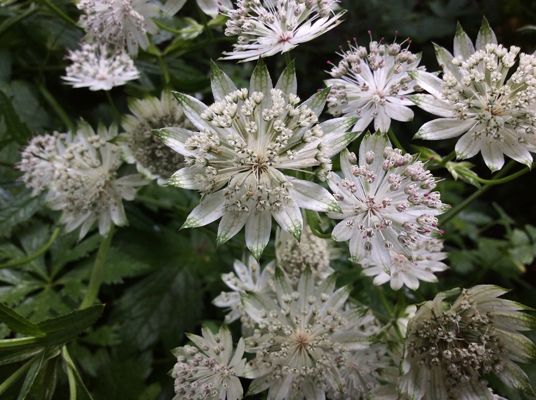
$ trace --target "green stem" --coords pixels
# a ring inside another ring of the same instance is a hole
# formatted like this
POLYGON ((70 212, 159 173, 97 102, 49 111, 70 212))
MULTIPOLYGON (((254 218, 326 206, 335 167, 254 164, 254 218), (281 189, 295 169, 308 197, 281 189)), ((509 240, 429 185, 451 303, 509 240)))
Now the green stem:
POLYGON ((163 57, 159 55, 158 58, 159 63, 164 77, 164 82, 165 86, 169 85, 169 84, 171 81, 170 73, 167 65, 164 58, 163 57))
POLYGON ((61 106, 47 89, 44 85, 38 84, 38 88, 43 96, 54 110, 59 117, 70 132, 75 133, 76 129, 74 125, 66 113, 61 106))
POLYGON ((386 298, 383 292, 383 288, 377 287, 379 286, 375 286, 376 292, 377 292, 384 307, 389 317, 392 317, 393 315, 392 310, 389 304, 388 303, 386 298))
POLYGON ((83 29, 72 19, 48 0, 41 0, 43 4, 58 16, 69 24, 73 26, 82 31, 83 29))
POLYGON ((19 379, 30 369, 32 365, 38 358, 43 355, 40 353, 35 356, 29 360, 16 371, 7 379, 0 385, 0 395, 4 393, 7 389, 19 379))
POLYGON ((118 123, 119 122, 121 121, 121 115, 118 110, 115 104, 111 95, 110 91, 105 91, 107 98, 116 117, 118 123))
POLYGON ((290 51, 288 51, 284 53, 285 55, 285 59, 287 67, 291 62, 290 51))
POLYGON ((32 336, 28 337, 20 338, 8 339, 4 339, 0 340, 0 348, 6 348, 18 346, 22 346, 30 344, 34 344, 37 343, 39 338, 32 336))
POLYGON ((49 241, 39 250, 35 253, 31 255, 21 259, 9 262, 10 263, 0 264, 0 268, 8 268, 27 263, 38 257, 43 254, 49 249, 56 239, 60 231, 58 226, 54 231, 49 241))
POLYGON ((532 168, 536 166, 535 162, 530 168, 528 167, 513 174, 509 176, 500 179, 496 179, 488 180, 477 177, 473 177, 473 179, 479 182, 484 184, 495 185, 502 184, 508 182, 529 172, 532 168))
POLYGON ((102 241, 98 251, 91 277, 86 295, 79 309, 84 309, 92 306, 96 299, 102 282, 104 266, 112 240, 114 233, 115 226, 113 222, 107 236, 102 238, 102 241))
POLYGON ((67 350, 66 346, 63 346, 62 350, 62 354, 67 363, 66 363, 69 386, 70 396, 70 400, 77 400, 77 398, 76 379, 72 370, 71 365, 75 365, 74 364, 67 350))
POLYGON ((416 290, 414 290, 413 293, 418 301, 421 302, 425 302, 426 300, 424 296, 420 293, 418 289, 416 290))
POLYGON ((406 151, 401 144, 392 130, 393 129, 389 129, 388 134, 391 140, 395 146, 396 147, 401 150, 403 154, 404 154, 408 153, 406 151))
POLYGON ((198 13, 199 11, 200 18, 204 27, 204 29, 207 35, 209 42, 212 42, 214 38, 211 28, 208 26, 208 22, 206 16, 199 6, 197 4, 198 13))
POLYGON ((188 212, 192 211, 185 207, 177 205, 170 204, 166 202, 160 200, 145 196, 140 195, 136 195, 136 200, 141 202, 143 203, 152 204, 160 208, 166 209, 172 211, 178 211, 182 213, 190 213, 188 212))
POLYGON ((0 27, 0 36, 5 32, 12 26, 35 13, 40 8, 36 7, 34 7, 19 15, 18 17, 12 18, 7 19, 0 27))
POLYGON ((445 167, 446 164, 450 161, 456 157, 456 152, 454 151, 442 158, 442 160, 435 165, 428 169, 433 170, 445 167))
MULTIPOLYGON (((461 203, 454 208, 439 217, 439 224, 445 224, 457 215, 467 207, 475 200, 485 193, 494 186, 494 184, 488 183, 479 189, 461 203)), ((516 163, 514 160, 510 160, 506 166, 496 175, 492 182, 499 181, 501 177, 507 173, 516 163)))
POLYGON ((375 317, 379 319, 381 321, 385 323, 389 322, 390 318, 384 314, 376 311, 372 309, 358 300, 352 297, 347 298, 357 305, 371 310, 375 317))

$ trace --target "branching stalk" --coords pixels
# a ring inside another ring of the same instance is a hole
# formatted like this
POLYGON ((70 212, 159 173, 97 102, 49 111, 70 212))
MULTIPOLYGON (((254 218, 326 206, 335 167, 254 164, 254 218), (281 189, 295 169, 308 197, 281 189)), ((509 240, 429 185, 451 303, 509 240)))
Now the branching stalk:
POLYGON ((29 262, 43 254, 49 249, 56 239, 60 231, 58 226, 54 231, 49 241, 39 250, 35 253, 22 259, 3 264, 0 264, 0 268, 8 268, 28 263, 29 262))

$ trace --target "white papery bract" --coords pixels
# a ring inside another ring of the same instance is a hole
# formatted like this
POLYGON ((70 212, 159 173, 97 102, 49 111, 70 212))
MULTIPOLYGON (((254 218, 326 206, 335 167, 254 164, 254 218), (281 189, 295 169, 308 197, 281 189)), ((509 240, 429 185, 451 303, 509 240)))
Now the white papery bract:
POLYGON ((72 85, 76 88, 87 87, 92 91, 103 90, 110 90, 114 87, 123 85, 130 80, 134 80, 139 78, 139 72, 136 68, 131 58, 125 53, 119 53, 115 54, 104 46, 95 44, 83 44, 82 49, 73 51, 69 50, 69 55, 65 58, 73 61, 72 65, 66 68, 67 75, 62 77, 68 84, 72 85))
MULTIPOLYGON (((221 8, 224 7, 231 10, 233 6, 231 0, 196 0, 199 7, 203 12, 213 18, 217 17, 221 8)), ((185 4, 187 0, 166 0, 163 11, 165 16, 170 16, 175 15, 179 11, 180 11, 185 4)))
POLYGON ((299 44, 310 41, 333 28, 343 21, 340 19, 346 11, 335 13, 334 9, 338 6, 339 0, 237 0, 237 10, 222 8, 222 13, 229 17, 225 34, 229 36, 239 36, 233 52, 224 52, 223 60, 240 60, 244 62, 255 60, 259 58, 287 52, 298 46, 299 44))
POLYGON ((121 124, 126 133, 119 135, 117 142, 122 144, 128 162, 136 164, 139 172, 149 179, 157 179, 159 184, 164 184, 173 173, 184 166, 184 157, 168 147, 159 139, 152 134, 152 130, 166 127, 175 126, 190 129, 194 127, 187 118, 179 105, 170 92, 163 91, 160 99, 153 97, 148 97, 144 99, 129 99, 129 110, 135 115, 124 115, 121 124))
POLYGON ((130 55, 135 58, 138 53, 138 45, 147 50, 150 44, 147 33, 154 34, 158 32, 158 28, 152 18, 159 16, 161 11, 157 4, 151 3, 146 0, 81 0, 76 6, 85 13, 80 18, 79 23, 87 32, 85 40, 91 43, 98 43, 116 51, 121 51, 126 46, 130 55))
POLYGON ((119 226, 125 225, 128 221, 121 201, 134 199, 136 188, 147 183, 140 174, 135 174, 118 177, 118 170, 122 163, 122 151, 118 146, 110 142, 117 134, 117 128, 114 124, 109 130, 100 124, 97 134, 87 122, 81 121, 72 144, 67 147, 61 156, 54 160, 54 178, 46 198, 48 204, 52 209, 64 211, 59 222, 65 225, 65 231, 70 232, 81 226, 79 237, 83 238, 96 220, 98 221, 99 231, 104 236, 109 230, 112 223, 119 226))
POLYGON ((241 337, 234 351, 232 337, 226 326, 220 329, 219 333, 215 335, 207 328, 202 329, 202 337, 191 334, 187 336, 197 347, 188 345, 174 349, 173 354, 177 357, 177 361, 171 373, 172 377, 175 378, 175 389, 176 395, 173 400, 237 400, 242 399, 243 391, 239 378, 243 374, 246 361, 243 357, 244 349, 244 342, 241 337))
MULTIPOLYGON (((439 234, 436 215, 445 211, 446 207, 440 200, 440 193, 430 191, 436 187, 436 179, 426 168, 425 164, 418 160, 418 156, 408 154, 402 155, 400 149, 391 149, 388 136, 378 133, 372 135, 367 132, 359 148, 359 165, 356 155, 345 150, 341 154, 341 166, 343 178, 332 172, 329 175, 329 185, 344 214, 328 213, 329 218, 343 219, 333 230, 332 238, 337 241, 349 241, 352 262, 379 266, 388 274, 402 271, 393 263, 392 254, 403 255, 414 263, 417 259, 416 251, 423 241, 439 234)), ((420 279, 431 280, 430 274, 426 271, 419 275, 417 267, 411 274, 404 273, 397 277, 395 288, 400 284, 399 279, 411 287, 418 286, 414 279, 416 273, 420 279)))
POLYGON ((533 159, 530 152, 536 152, 536 56, 520 53, 518 69, 509 75, 509 69, 514 66, 520 48, 513 46, 508 49, 499 44, 486 19, 484 19, 477 38, 475 47, 459 24, 454 41, 454 56, 447 50, 436 45, 436 54, 439 64, 443 66, 443 75, 441 79, 434 74, 418 71, 413 74, 418 84, 431 94, 421 94, 410 97, 419 107, 441 117, 423 125, 417 133, 416 138, 432 140, 447 139, 463 135, 458 141, 455 148, 458 159, 470 158, 481 152, 487 166, 493 171, 501 169, 504 164, 504 155, 530 167, 533 159))
POLYGON ((359 325, 364 312, 360 309, 344 310, 345 302, 350 293, 350 287, 345 287, 335 290, 336 277, 332 274, 318 286, 315 286, 311 270, 307 267, 300 279, 296 290, 290 280, 279 267, 276 271, 275 282, 276 301, 267 295, 252 293, 243 294, 242 299, 246 312, 259 325, 253 336, 245 339, 247 352, 255 353, 256 357, 247 364, 244 376, 254 379, 249 388, 248 395, 256 394, 268 389, 268 399, 316 400, 325 398, 325 389, 331 387, 336 388, 340 387, 340 378, 337 363, 346 359, 349 350, 368 348, 372 339, 367 335, 354 329, 359 325))
POLYGON ((273 280, 275 272, 275 262, 272 261, 261 270, 260 264, 250 255, 247 266, 239 260, 235 260, 234 265, 235 274, 232 272, 222 275, 222 279, 227 286, 234 291, 230 292, 223 292, 213 300, 213 304, 217 306, 230 309, 230 313, 226 315, 224 322, 228 324, 240 318, 242 325, 242 331, 244 335, 250 335, 253 333, 254 323, 244 310, 241 300, 240 293, 248 292, 257 293, 265 293, 270 295, 275 298, 274 285, 273 280))
POLYGON ((517 331, 536 329, 536 318, 518 311, 531 309, 516 302, 497 298, 508 291, 496 286, 480 285, 469 289, 465 289, 447 311, 442 303, 446 298, 460 293, 460 289, 438 294, 433 301, 422 304, 408 327, 404 359, 401 368, 403 374, 399 380, 399 391, 408 395, 412 399, 494 399, 494 395, 487 389, 487 382, 481 378, 486 374, 494 374, 506 385, 534 396, 527 374, 513 362, 532 363, 536 362, 536 346, 526 337, 517 331))
POLYGON ((420 61, 420 55, 414 55, 407 49, 402 49, 401 45, 396 43, 386 44, 371 41, 369 45, 369 51, 364 47, 349 43, 349 50, 338 53, 343 59, 330 72, 334 79, 327 80, 326 84, 332 88, 328 101, 328 111, 335 116, 356 116, 360 118, 354 127, 354 131, 364 131, 374 120, 374 130, 386 133, 389 129, 392 119, 399 121, 409 121, 413 120, 414 112, 408 107, 415 104, 405 96, 414 91, 416 83, 408 72, 416 69, 420 61))
POLYGON ((325 212, 340 212, 340 208, 329 192, 318 184, 285 175, 281 170, 303 170, 309 167, 320 166, 317 176, 324 179, 331 166, 331 157, 339 152, 356 137, 357 133, 345 133, 355 122, 355 118, 334 119, 318 124, 318 117, 324 107, 329 89, 319 92, 302 104, 296 94, 297 84, 293 64, 288 65, 274 89, 266 65, 261 59, 251 78, 250 88, 238 90, 227 76, 213 63, 211 79, 215 103, 208 107, 195 98, 179 93, 175 94, 187 116, 199 131, 195 132, 180 128, 163 129, 155 133, 169 146, 186 158, 187 166, 173 175, 168 184, 184 188, 199 190, 203 195, 202 201, 187 218, 183 228, 203 226, 220 218, 217 242, 221 245, 234 236, 245 226, 246 245, 258 260, 269 239, 273 217, 283 229, 299 238, 303 227, 301 208, 325 212))

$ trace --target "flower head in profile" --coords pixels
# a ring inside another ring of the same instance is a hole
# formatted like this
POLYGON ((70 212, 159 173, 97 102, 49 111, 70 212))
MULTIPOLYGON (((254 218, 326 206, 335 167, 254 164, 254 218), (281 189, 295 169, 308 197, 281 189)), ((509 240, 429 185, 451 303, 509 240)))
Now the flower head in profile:
POLYGON ((232 335, 224 325, 216 335, 207 328, 202 329, 202 337, 191 334, 187 336, 197 347, 187 345, 173 350, 173 354, 177 357, 177 362, 171 372, 172 377, 175 378, 175 389, 176 395, 173 400, 237 400, 242 399, 243 391, 239 378, 243 374, 246 361, 243 357, 244 349, 244 342, 241 337, 235 350, 233 346, 232 335))
POLYGON ((333 28, 343 21, 340 19, 346 11, 335 13, 335 9, 340 0, 238 0, 237 9, 233 10, 222 8, 222 13, 229 17, 225 34, 229 36, 239 36, 233 52, 224 52, 223 60, 240 60, 244 62, 255 60, 259 58, 287 52, 298 46, 299 44, 310 41, 333 28))
MULTIPOLYGON (((212 18, 216 18, 219 13, 221 8, 224 7, 227 9, 232 9, 233 7, 231 0, 196 0, 199 7, 204 13, 208 15, 212 18)), ((187 0, 166 0, 164 7, 163 12, 165 16, 170 16, 175 15, 179 11, 180 11, 185 4, 187 0)))
POLYGON ((187 166, 176 172, 168 184, 188 189, 199 190, 203 196, 202 201, 187 218, 183 228, 203 226, 222 217, 218 230, 218 244, 224 243, 235 235, 245 226, 246 245, 258 260, 269 239, 273 217, 282 228, 299 239, 303 226, 301 208, 323 211, 340 212, 340 208, 329 192, 318 184, 286 175, 280 170, 303 170, 308 167, 321 166, 316 175, 324 179, 331 166, 331 157, 340 151, 356 137, 356 133, 345 133, 356 121, 352 118, 339 118, 318 124, 318 117, 325 105, 328 90, 319 92, 302 104, 296 94, 297 84, 293 65, 289 65, 274 88, 264 63, 261 59, 252 76, 249 89, 237 89, 229 78, 213 64, 212 71, 212 87, 216 102, 209 107, 192 97, 180 93, 176 95, 187 116, 198 130, 192 131, 182 128, 162 129, 156 133, 166 144, 185 157, 187 166))
POLYGON ((157 179, 159 184, 163 184, 171 175, 184 166, 184 157, 167 146, 159 139, 152 134, 152 130, 166 127, 175 126, 190 129, 194 128, 170 92, 163 91, 160 99, 153 97, 148 97, 144 99, 129 99, 129 109, 135 115, 125 115, 121 121, 125 133, 119 135, 117 142, 123 144, 127 161, 131 163, 136 163, 139 172, 149 179, 157 179))
POLYGON ((351 292, 348 286, 335 290, 335 276, 331 275, 316 287, 311 271, 308 267, 303 273, 296 290, 282 269, 276 269, 275 284, 277 299, 275 300, 266 295, 254 293, 243 294, 242 299, 246 312, 259 326, 252 337, 246 338, 246 352, 256 353, 256 357, 247 364, 244 376, 248 378, 254 378, 247 395, 255 394, 268 389, 268 399, 302 399, 313 400, 325 398, 325 387, 337 388, 341 386, 338 364, 344 361, 351 350, 367 348, 371 342, 371 337, 355 329, 364 314, 362 309, 345 309, 345 302, 351 292))
POLYGON ((59 222, 65 225, 65 231, 70 232, 81 226, 80 238, 84 237, 94 223, 98 220, 99 232, 104 236, 109 230, 112 223, 119 226, 125 225, 127 220, 123 206, 123 200, 134 200, 136 188, 147 183, 139 174, 128 175, 119 177, 118 170, 122 163, 122 151, 118 146, 110 142, 117 134, 117 128, 114 124, 109 130, 101 124, 96 133, 87 122, 81 121, 72 144, 66 147, 62 155, 54 160, 54 178, 46 198, 48 204, 52 209, 64 211, 59 222))
POLYGON ((73 51, 69 50, 69 55, 65 57, 74 63, 66 68, 67 75, 62 78, 75 88, 88 87, 91 91, 104 90, 110 90, 114 87, 123 85, 130 80, 134 80, 139 78, 139 73, 130 57, 124 53, 115 54, 111 52, 104 46, 100 46, 96 44, 83 44, 82 49, 73 51))
POLYGON ((531 309, 523 305, 509 300, 497 298, 508 291, 499 287, 490 285, 480 285, 469 289, 464 289, 454 303, 447 310, 444 305, 445 298, 461 293, 458 289, 438 294, 433 301, 428 301, 421 306, 408 327, 404 360, 401 367, 403 374, 399 381, 399 390, 417 400, 424 398, 459 398, 463 392, 464 398, 495 399, 482 376, 486 374, 494 374, 508 386, 534 396, 527 374, 513 362, 532 363, 536 361, 536 346, 526 337, 517 331, 536 329, 536 319, 519 311, 531 309))
POLYGON ((343 58, 336 67, 334 64, 330 73, 334 79, 327 80, 326 84, 332 88, 328 101, 328 111, 335 116, 356 116, 360 118, 352 130, 363 132, 374 120, 374 130, 386 133, 389 129, 392 119, 399 121, 411 121, 414 115, 412 110, 408 107, 414 104, 406 96, 414 91, 416 84, 414 79, 407 73, 416 69, 420 61, 420 55, 414 55, 407 49, 396 43, 386 44, 371 41, 369 45, 369 51, 364 47, 349 43, 349 49, 338 54, 343 58))
POLYGON ((235 273, 232 272, 222 275, 222 279, 227 286, 233 291, 229 292, 223 292, 213 300, 213 304, 217 306, 230 309, 230 313, 225 316, 225 323, 229 324, 240 318, 242 325, 242 332, 245 334, 253 334, 254 323, 244 310, 241 301, 240 293, 249 292, 267 294, 271 293, 275 298, 273 279, 275 272, 275 262, 268 263, 262 270, 259 263, 250 255, 247 266, 239 260, 235 260, 234 265, 235 273))
POLYGON ((79 23, 87 32, 85 40, 90 43, 98 43, 115 51, 122 51, 126 45, 129 55, 136 57, 138 53, 138 46, 148 50, 150 43, 147 34, 154 34, 158 32, 158 28, 152 18, 159 16, 161 11, 157 4, 142 0, 81 0, 76 6, 85 13, 80 17, 79 23))
MULTIPOLYGON (((401 150, 391 148, 387 136, 379 133, 372 135, 367 132, 359 148, 359 158, 345 150, 341 153, 341 166, 343 177, 331 172, 328 179, 329 185, 343 212, 342 214, 328 213, 331 218, 342 219, 334 228, 332 236, 335 241, 348 241, 353 262, 379 266, 388 274, 407 267, 402 265, 406 260, 414 262, 418 260, 416 251, 424 240, 439 235, 436 216, 445 211, 446 207, 441 201, 439 192, 431 192, 436 186, 437 179, 425 168, 425 164, 418 160, 418 156, 408 154, 402 155, 401 150)), ((405 281, 407 274, 403 274, 405 283, 414 286, 414 280, 405 281)), ((396 281, 395 287, 401 284, 396 281)), ((382 275, 381 280, 386 281, 382 275)))
POLYGON ((436 45, 436 54, 439 63, 443 68, 442 78, 420 70, 412 74, 419 85, 429 93, 409 96, 419 107, 441 117, 423 125, 414 137, 429 140, 447 139, 461 136, 456 145, 455 149, 458 159, 470 158, 481 152, 487 166, 493 171, 501 169, 504 164, 504 155, 530 167, 533 159, 530 152, 536 152, 536 56, 521 53, 519 57, 519 65, 513 73, 508 72, 516 63, 516 59, 520 49, 514 45, 508 49, 499 44, 486 19, 484 19, 477 38, 475 46, 459 24, 454 41, 454 56, 447 50, 436 45))

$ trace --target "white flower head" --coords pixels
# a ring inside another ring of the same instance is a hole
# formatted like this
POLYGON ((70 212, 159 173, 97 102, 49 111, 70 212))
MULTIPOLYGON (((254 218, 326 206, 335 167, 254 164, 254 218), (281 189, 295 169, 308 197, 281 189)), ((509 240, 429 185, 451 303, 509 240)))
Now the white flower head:
POLYGON ((147 33, 154 34, 158 32, 158 27, 152 19, 161 13, 159 6, 146 0, 81 0, 76 6, 85 13, 80 17, 79 24, 88 32, 84 40, 93 43, 98 43, 119 52, 126 46, 130 55, 135 58, 138 53, 138 45, 147 50, 150 44, 147 33))
POLYGON ((163 91, 160 99, 153 97, 148 97, 144 99, 129 99, 129 110, 135 115, 124 115, 121 121, 121 125, 126 133, 118 135, 118 143, 124 144, 125 154, 129 163, 136 163, 139 172, 149 179, 157 179, 159 184, 164 184, 173 173, 184 166, 184 157, 168 147, 159 139, 152 134, 151 130, 174 126, 190 129, 194 128, 170 92, 163 91))
POLYGON ((275 262, 270 263, 261 270, 260 264, 250 255, 247 266, 239 260, 235 260, 234 265, 235 273, 232 272, 222 275, 222 279, 227 286, 233 291, 229 292, 223 292, 213 300, 213 304, 217 306, 230 309, 230 313, 225 317, 225 323, 229 324, 240 318, 242 325, 242 332, 249 335, 253 333, 254 323, 244 310, 241 300, 240 293, 248 292, 259 293, 272 293, 272 297, 275 297, 273 279, 275 272, 275 262))
POLYGON ((317 282, 321 281, 334 272, 330 265, 330 253, 327 240, 319 238, 313 234, 310 228, 306 226, 299 241, 293 236, 287 232, 279 229, 276 232, 276 256, 278 266, 286 272, 294 285, 297 285, 300 277, 307 266, 311 269, 313 276, 317 282))
MULTIPOLYGON (((231 0, 196 0, 199 7, 205 14, 209 15, 213 19, 217 17, 219 13, 221 8, 224 7, 228 9, 232 9, 233 7, 231 0)), ((165 16, 170 16, 175 15, 179 11, 180 11, 185 4, 187 0, 167 0, 164 6, 163 12, 165 16)))
POLYGON ((134 199, 136 188, 147 183, 139 174, 118 177, 118 170, 122 163, 121 157, 122 152, 118 145, 108 142, 117 135, 117 128, 114 124, 109 130, 100 124, 97 134, 87 122, 81 121, 78 126, 78 130, 72 144, 67 147, 61 156, 54 160, 54 178, 46 198, 48 204, 52 209, 64 211, 59 222, 65 225, 65 230, 69 233, 81 225, 80 238, 84 237, 95 221, 98 221, 99 231, 104 236, 109 230, 112 223, 119 226, 125 225, 127 221, 122 201, 134 199))
POLYGON ((367 132, 360 146, 358 160, 356 155, 345 150, 341 154, 341 166, 343 178, 332 172, 329 175, 329 185, 343 212, 342 214, 328 213, 330 218, 343 219, 333 230, 332 238, 337 241, 348 241, 353 262, 380 266, 387 274, 393 268, 392 253, 404 255, 407 259, 415 261, 417 256, 415 252, 423 240, 439 235, 441 231, 437 228, 437 215, 443 213, 448 206, 441 203, 439 192, 431 192, 436 186, 437 179, 425 168, 426 164, 418 160, 418 155, 402 154, 400 150, 391 148, 389 140, 386 135, 378 133, 372 135, 367 132))
POLYGON ((255 60, 259 58, 287 52, 296 47, 301 43, 310 41, 333 28, 343 21, 339 19, 344 15, 345 10, 336 14, 334 10, 338 4, 340 0, 238 0, 236 10, 222 8, 222 13, 229 17, 225 34, 229 36, 239 36, 233 52, 224 52, 223 60, 240 60, 244 62, 255 60))
POLYGON ((483 399, 494 400, 494 395, 487 389, 487 382, 482 378, 486 374, 494 374, 506 385, 534 396, 531 384, 525 372, 513 362, 532 363, 536 362, 536 346, 529 339, 519 332, 536 328, 536 318, 518 311, 531 309, 521 304, 497 298, 508 291, 499 287, 490 285, 480 285, 469 289, 465 289, 447 311, 443 303, 444 299, 460 293, 460 289, 438 294, 435 299, 422 304, 408 327, 404 360, 401 367, 402 376, 399 380, 399 392, 407 394, 409 398, 419 400, 423 398, 452 399, 483 399))
POLYGON ((110 90, 114 87, 123 85, 130 80, 134 80, 139 78, 139 73, 132 60, 127 54, 123 53, 114 54, 104 46, 100 46, 96 44, 82 44, 82 49, 73 51, 69 50, 69 55, 65 57, 74 63, 66 68, 67 75, 62 78, 75 88, 88 87, 91 91, 104 90, 110 90))
POLYGON ((389 129, 392 119, 399 121, 409 121, 413 120, 414 112, 408 107, 415 104, 405 96, 414 92, 416 84, 408 72, 416 69, 420 61, 420 55, 414 55, 407 49, 396 43, 388 44, 371 41, 369 45, 369 51, 364 47, 349 43, 349 50, 338 53, 342 59, 330 72, 334 79, 327 80, 326 84, 332 87, 328 101, 328 111, 335 116, 356 116, 360 118, 354 127, 354 131, 365 131, 374 119, 374 130, 386 133, 389 129))
POLYGON ((282 269, 276 269, 275 284, 277 297, 276 301, 266 295, 251 293, 242 294, 242 299, 246 312, 259 326, 252 337, 246 338, 246 352, 256 353, 256 358, 250 361, 246 367, 245 377, 254 378, 247 395, 255 394, 268 389, 268 399, 314 400, 324 398, 326 387, 340 388, 340 377, 337 363, 345 361, 349 351, 368 347, 371 342, 371 337, 353 328, 360 324, 363 313, 362 309, 345 310, 345 302, 350 293, 350 287, 345 287, 335 290, 336 277, 332 275, 322 282, 319 286, 315 286, 311 271, 308 267, 302 275, 296 290, 282 269))
POLYGON ((233 346, 232 335, 225 326, 220 329, 219 333, 215 335, 207 328, 202 329, 202 337, 188 333, 188 337, 197 347, 188 345, 172 350, 173 354, 177 357, 177 361, 171 373, 172 377, 175 378, 175 389, 176 395, 173 400, 237 400, 242 399, 243 391, 239 378, 243 375, 246 361, 243 357, 244 349, 244 342, 241 337, 235 350, 233 346))
POLYGON ((459 24, 454 41, 454 57, 448 50, 436 45, 436 54, 439 64, 443 66, 443 74, 441 79, 434 74, 419 71, 412 73, 418 84, 430 94, 421 94, 410 97, 419 107, 441 117, 423 125, 414 137, 429 140, 449 139, 463 135, 457 142, 455 149, 458 159, 470 158, 481 152, 487 166, 493 171, 501 169, 504 164, 504 155, 530 167, 533 159, 530 152, 536 152, 536 56, 520 53, 518 68, 511 75, 508 70, 513 67, 520 49, 514 45, 508 49, 499 44, 485 17, 474 46, 459 24))
POLYGON ((443 247, 441 240, 434 238, 426 238, 416 245, 412 252, 411 260, 407 255, 393 251, 389 252, 391 260, 386 270, 385 265, 374 265, 376 262, 373 257, 366 257, 361 263, 364 275, 375 277, 373 283, 379 285, 389 282, 392 290, 398 290, 404 285, 413 290, 419 289, 419 281, 433 282, 437 282, 437 278, 433 273, 445 270, 448 267, 441 261, 448 257, 446 253, 440 251, 443 247))
POLYGON ((340 208, 329 192, 318 184, 285 175, 281 170, 303 170, 308 167, 321 166, 316 175, 324 179, 331 166, 331 157, 340 151, 356 137, 357 133, 345 133, 355 122, 355 118, 339 118, 318 124, 318 117, 324 107, 329 89, 319 92, 302 104, 296 94, 297 84, 293 65, 288 66, 274 89, 265 63, 261 59, 252 76, 249 89, 237 89, 229 78, 214 63, 212 69, 212 88, 216 102, 209 107, 192 97, 179 93, 175 94, 187 116, 198 130, 194 132, 181 128, 163 129, 155 133, 169 146, 186 158, 187 166, 176 172, 168 183, 182 188, 199 190, 203 195, 202 201, 187 218, 183 228, 203 226, 222 217, 218 230, 218 244, 224 244, 245 226, 247 246, 258 260, 269 239, 273 217, 283 229, 299 238, 303 227, 301 208, 325 212, 340 212, 340 208))

